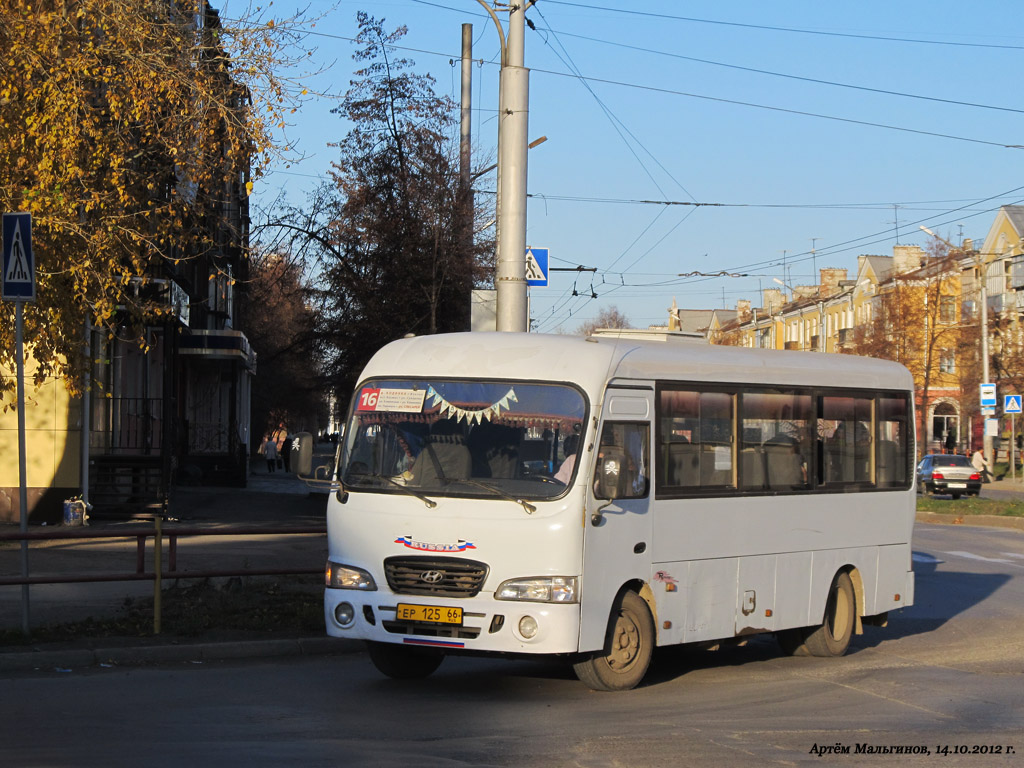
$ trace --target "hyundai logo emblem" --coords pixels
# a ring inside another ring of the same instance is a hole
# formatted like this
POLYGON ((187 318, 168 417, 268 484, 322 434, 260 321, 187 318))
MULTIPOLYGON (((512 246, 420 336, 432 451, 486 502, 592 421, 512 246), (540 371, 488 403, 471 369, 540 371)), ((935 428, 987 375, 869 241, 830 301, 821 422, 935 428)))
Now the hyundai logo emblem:
POLYGON ((437 584, 443 579, 443 575, 442 571, 432 570, 421 573, 419 578, 423 582, 430 584, 437 584))

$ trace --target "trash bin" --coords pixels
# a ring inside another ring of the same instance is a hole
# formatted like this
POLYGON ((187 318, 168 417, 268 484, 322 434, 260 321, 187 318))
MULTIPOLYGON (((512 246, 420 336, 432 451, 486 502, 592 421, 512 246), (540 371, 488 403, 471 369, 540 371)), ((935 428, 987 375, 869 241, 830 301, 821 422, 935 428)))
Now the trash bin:
POLYGON ((69 499, 64 501, 63 506, 63 524, 66 526, 79 526, 87 524, 86 503, 80 499, 69 499))

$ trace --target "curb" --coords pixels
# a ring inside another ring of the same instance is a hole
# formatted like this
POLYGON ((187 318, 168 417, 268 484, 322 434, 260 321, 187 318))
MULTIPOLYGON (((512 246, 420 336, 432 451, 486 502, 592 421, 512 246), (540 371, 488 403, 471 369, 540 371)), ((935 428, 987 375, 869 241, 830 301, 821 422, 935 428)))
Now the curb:
POLYGON ((917 512, 915 521, 923 523, 1004 528, 1024 531, 1024 517, 1001 516, 995 515, 962 515, 926 512, 917 512))
POLYGON ((138 666, 169 663, 219 661, 242 659, 327 655, 356 653, 365 649, 362 642, 324 636, 319 637, 188 644, 87 649, 39 650, 0 653, 0 672, 44 671, 49 670, 65 672, 93 666, 138 666))

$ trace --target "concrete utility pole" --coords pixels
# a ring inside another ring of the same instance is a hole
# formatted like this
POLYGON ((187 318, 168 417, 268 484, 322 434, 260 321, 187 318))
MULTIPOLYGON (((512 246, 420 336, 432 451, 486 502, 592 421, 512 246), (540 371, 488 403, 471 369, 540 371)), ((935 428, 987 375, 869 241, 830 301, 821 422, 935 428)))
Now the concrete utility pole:
POLYGON ((472 28, 472 24, 462 24, 461 79, 460 146, 460 182, 467 190, 471 182, 470 176, 471 154, 471 104, 472 28))
POLYGON ((499 96, 498 160, 498 235, 496 275, 495 279, 497 310, 497 331, 527 332, 528 328, 526 268, 526 216, 529 72, 524 65, 525 31, 525 11, 533 2, 523 2, 509 6, 508 36, 506 41, 501 24, 492 8, 483 0, 477 0, 491 16, 498 30, 501 46, 501 62, 499 96))
POLYGON ((460 144, 460 187, 464 209, 467 245, 472 249, 474 224, 474 195, 471 184, 471 147, 472 37, 472 24, 462 24, 460 144))

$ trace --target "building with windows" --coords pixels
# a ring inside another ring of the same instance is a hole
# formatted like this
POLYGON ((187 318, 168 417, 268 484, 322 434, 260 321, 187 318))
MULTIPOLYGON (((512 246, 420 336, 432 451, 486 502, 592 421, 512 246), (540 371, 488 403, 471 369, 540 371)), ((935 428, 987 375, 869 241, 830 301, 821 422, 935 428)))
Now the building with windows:
POLYGON ((850 280, 846 269, 821 268, 818 285, 774 288, 762 292, 762 306, 755 308, 747 302, 739 302, 736 318, 710 330, 709 339, 713 342, 751 347, 832 353, 839 352, 897 359, 914 374, 918 392, 919 440, 931 445, 963 446, 967 435, 961 427, 961 370, 959 364, 963 339, 961 323, 961 256, 931 258, 918 246, 896 245, 891 256, 859 255, 856 275, 850 280))
MULTIPOLYGON (((209 189, 184 174, 173 156, 152 154, 135 160, 138 173, 149 179, 153 208, 176 206, 184 212, 185 225, 173 242, 164 244, 149 273, 125 277, 125 292, 160 311, 148 314, 141 329, 124 312, 106 330, 82 329, 91 362, 82 399, 69 397, 62 381, 48 380, 30 396, 26 413, 28 424, 28 519, 33 522, 59 522, 64 498, 84 494, 95 507, 94 516, 158 511, 175 482, 246 484, 250 386, 257 359, 237 321, 248 264, 249 216, 248 207, 249 155, 228 143, 223 118, 209 117, 209 130, 217 145, 212 155, 218 181, 209 189)), ((186 8, 173 2, 163 8, 166 23, 184 25, 196 45, 189 66, 206 68, 229 111, 245 112, 250 95, 232 77, 219 40, 220 15, 204 1, 186 8)), ((17 461, 0 464, 0 521, 20 520, 17 461)), ((0 453, 17 457, 17 416, 13 409, 0 416, 0 453)), ((82 227, 89 227, 88 213, 82 212, 82 227)), ((26 345, 31 373, 31 338, 26 345)))

